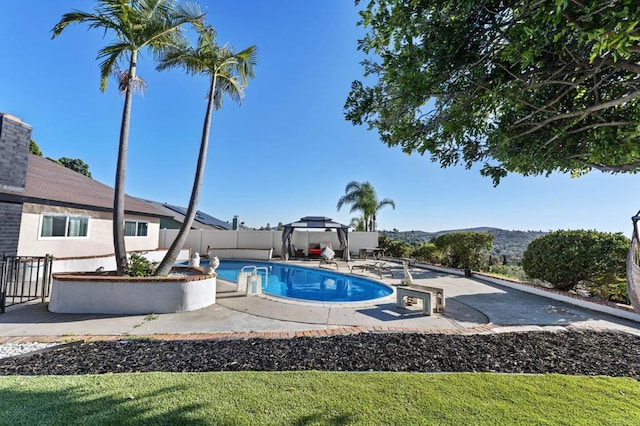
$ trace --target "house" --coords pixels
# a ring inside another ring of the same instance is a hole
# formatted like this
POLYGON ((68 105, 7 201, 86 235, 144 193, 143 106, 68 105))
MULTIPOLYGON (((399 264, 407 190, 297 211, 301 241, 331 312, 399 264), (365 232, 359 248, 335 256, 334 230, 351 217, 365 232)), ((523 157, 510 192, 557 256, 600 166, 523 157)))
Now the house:
MULTIPOLYGON (((92 256, 113 254, 112 216, 114 192, 112 188, 42 157, 29 153, 31 126, 8 114, 0 113, 0 255, 39 256, 50 254, 58 258, 92 256)), ((165 211, 139 198, 125 196, 125 242, 128 251, 141 250, 155 250, 158 246, 160 221, 172 217, 165 211)))

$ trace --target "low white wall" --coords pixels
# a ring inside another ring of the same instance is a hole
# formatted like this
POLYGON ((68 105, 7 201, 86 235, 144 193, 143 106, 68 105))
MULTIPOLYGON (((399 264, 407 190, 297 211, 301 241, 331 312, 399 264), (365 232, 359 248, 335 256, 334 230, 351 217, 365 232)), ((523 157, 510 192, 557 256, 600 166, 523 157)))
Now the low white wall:
POLYGON ((357 232, 349 233, 349 244, 350 252, 353 256, 357 256, 361 248, 370 247, 378 247, 379 240, 378 231, 374 232, 357 232))
POLYGON ((237 231, 238 239, 238 248, 267 249, 271 249, 273 245, 273 234, 277 232, 280 236, 280 240, 282 232, 278 231, 237 231))
POLYGON ((216 297, 216 276, 196 281, 151 281, 147 282, 129 281, 92 281, 88 279, 79 281, 53 277, 49 307, 49 311, 57 313, 88 314, 140 314, 185 312, 200 309, 215 303, 216 297))
MULTIPOLYGON (((91 272, 103 267, 104 271, 116 270, 115 255, 106 255, 108 256, 73 258, 68 258, 54 259, 52 266, 52 273, 73 272, 91 272)), ((152 262, 160 262, 166 253, 167 249, 142 252, 141 254, 152 262)), ((183 249, 179 254, 177 261, 184 261, 190 258, 188 249, 183 249)))
MULTIPOLYGON (((207 248, 216 249, 273 249, 272 256, 281 256, 282 238, 282 231, 249 231, 243 230, 233 231, 211 230, 191 230, 183 248, 203 254, 207 252, 207 248)), ((334 249, 341 247, 336 232, 314 231, 296 229, 292 236, 292 244, 298 249, 302 249, 307 255, 309 246, 313 244, 329 243, 334 249)), ((378 247, 378 232, 349 232, 349 247, 351 255, 356 257, 362 247, 378 247)), ((161 229, 158 244, 159 248, 168 248, 178 234, 178 230, 172 229, 161 229)))
POLYGON ((268 260, 272 259, 273 249, 209 249, 209 258, 216 256, 220 259, 243 259, 264 260, 268 260))

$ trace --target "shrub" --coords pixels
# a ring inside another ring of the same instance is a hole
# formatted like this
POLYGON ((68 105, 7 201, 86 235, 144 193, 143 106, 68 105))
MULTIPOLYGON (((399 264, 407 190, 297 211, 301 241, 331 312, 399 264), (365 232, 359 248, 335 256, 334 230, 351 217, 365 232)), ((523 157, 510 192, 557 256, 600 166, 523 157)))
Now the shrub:
POLYGON ((456 232, 452 233, 440 235, 430 241, 445 254, 443 264, 450 267, 467 269, 478 268, 482 265, 484 259, 489 251, 492 247, 494 236, 486 233, 472 232, 456 232))
POLYGON ((415 248, 413 255, 417 260, 423 261, 431 263, 442 263, 442 253, 440 249, 436 245, 432 243, 422 243, 415 248))
POLYGON ((393 240, 388 237, 384 235, 379 235, 379 246, 382 250, 384 254, 388 256, 400 258, 407 257, 411 256, 413 252, 413 247, 408 243, 401 241, 393 240))
POLYGON ((520 281, 527 281, 528 279, 522 267, 517 265, 506 265, 499 264, 495 265, 489 265, 486 271, 490 274, 501 276, 514 279, 520 281))
POLYGON ((141 254, 137 253, 131 253, 129 257, 129 276, 134 276, 140 277, 145 276, 149 276, 153 275, 155 268, 154 264, 141 254))
POLYGON ((623 234, 581 230, 559 230, 536 239, 530 243, 523 256, 522 265, 525 272, 529 277, 541 279, 550 283, 556 288, 567 291, 574 289, 578 284, 582 284, 593 293, 606 292, 607 286, 616 285, 624 279, 626 271, 626 256, 629 245, 629 241, 623 234))

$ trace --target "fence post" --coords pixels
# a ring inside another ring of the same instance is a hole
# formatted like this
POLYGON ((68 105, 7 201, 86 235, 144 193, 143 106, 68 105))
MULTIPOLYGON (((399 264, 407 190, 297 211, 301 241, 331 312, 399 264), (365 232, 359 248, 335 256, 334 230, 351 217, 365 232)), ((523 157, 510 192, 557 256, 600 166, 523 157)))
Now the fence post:
POLYGON ((49 294, 49 290, 51 283, 52 264, 53 256, 47 253, 44 258, 44 269, 43 274, 42 293, 41 297, 42 303, 44 303, 49 294))
POLYGON ((0 261, 0 313, 5 313, 6 291, 6 274, 5 270, 6 260, 6 255, 3 255, 0 261))

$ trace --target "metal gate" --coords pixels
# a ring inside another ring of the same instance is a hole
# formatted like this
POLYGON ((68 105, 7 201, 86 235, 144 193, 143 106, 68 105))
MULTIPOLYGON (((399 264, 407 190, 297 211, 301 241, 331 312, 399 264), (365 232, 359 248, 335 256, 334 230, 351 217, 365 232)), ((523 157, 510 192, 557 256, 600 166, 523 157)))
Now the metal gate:
POLYGON ((41 299, 43 303, 49 297, 51 282, 52 264, 53 256, 49 255, 43 257, 9 256, 2 256, 0 267, 0 313, 4 313, 6 307, 34 300, 41 299))

